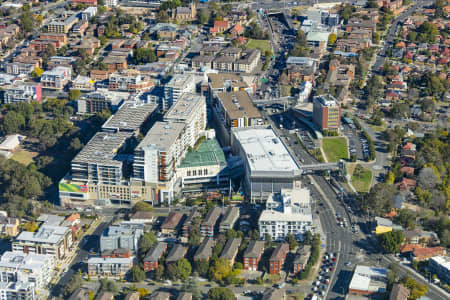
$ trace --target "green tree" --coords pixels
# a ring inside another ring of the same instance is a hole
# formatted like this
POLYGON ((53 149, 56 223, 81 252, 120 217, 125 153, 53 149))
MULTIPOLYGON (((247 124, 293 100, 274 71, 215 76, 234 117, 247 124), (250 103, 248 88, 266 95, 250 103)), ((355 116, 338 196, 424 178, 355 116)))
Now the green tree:
MULTIPOLYGON (((151 212, 154 210, 153 206, 148 203, 144 201, 138 201, 133 207, 131 211, 133 212, 131 213, 135 213, 139 211, 151 212)), ((108 117, 103 117, 103 119, 106 119, 110 117, 108 117)))
POLYGON ((219 259, 221 258, 214 260, 211 265, 209 271, 209 279, 213 281, 219 282, 219 283, 223 281, 227 276, 231 274, 232 270, 231 266, 229 264, 225 259, 219 259))
POLYGON ((286 241, 288 242, 289 246, 289 247, 291 250, 295 250, 298 246, 298 243, 294 235, 290 233, 286 235, 286 241))
POLYGON ((188 278, 184 283, 181 289, 184 292, 191 293, 192 295, 192 299, 195 300, 201 300, 202 298, 202 294, 200 289, 196 280, 192 278, 188 278))
POLYGON ((190 275, 192 270, 191 265, 187 259, 185 258, 178 260, 176 264, 177 268, 177 278, 184 280, 186 280, 189 276, 190 275))
POLYGON ((134 282, 139 282, 145 280, 145 273, 137 264, 135 267, 134 265, 132 269, 131 270, 131 281, 134 282))
POLYGON ((386 252, 391 253, 398 253, 400 250, 400 246, 403 242, 404 241, 404 237, 402 232, 397 230, 393 230, 393 231, 381 234, 380 233, 377 237, 379 242, 381 246, 386 252))
POLYGON ((143 234, 139 242, 139 256, 141 260, 143 259, 152 246, 156 243, 157 239, 154 233, 152 232, 148 232, 143 234))
POLYGON ((164 276, 165 270, 163 264, 159 264, 157 269, 154 272, 154 279, 159 281, 162 280, 163 276, 164 276))
POLYGON ((80 275, 78 273, 74 275, 73 275, 67 284, 67 285, 64 286, 63 291, 63 295, 67 298, 76 290, 81 287, 82 283, 82 279, 80 275))
POLYGON ((119 290, 119 289, 115 282, 111 280, 105 279, 101 279, 100 282, 100 291, 103 292, 110 292, 114 294, 117 294, 119 290))
POLYGON ((194 269, 200 276, 204 277, 208 274, 209 266, 209 261, 201 259, 199 260, 194 261, 194 269))
POLYGON ((210 14, 208 10, 206 9, 200 9, 198 15, 198 21, 199 23, 204 25, 208 23, 210 16, 210 14))
POLYGON ((83 145, 78 137, 76 137, 72 139, 70 143, 70 148, 75 152, 79 151, 83 146, 83 145))
POLYGON ((134 51, 133 60, 134 64, 142 64, 151 63, 157 61, 157 59, 153 48, 149 47, 147 48, 139 48, 134 51))
POLYGON ((404 286, 410 290, 410 295, 407 299, 415 300, 426 295, 428 289, 427 285, 421 284, 419 284, 416 280, 412 279, 414 278, 406 277, 402 282, 404 286))
POLYGON ((77 89, 71 89, 69 92, 69 100, 73 101, 77 99, 81 96, 81 91, 77 89))
POLYGON ((22 129, 25 125, 25 120, 23 116, 14 111, 10 110, 4 116, 1 121, 1 127, 0 127, 4 134, 9 135, 7 134, 11 134, 18 133, 20 129, 22 129))
POLYGON ((215 287, 211 289, 210 289, 207 294, 207 299, 210 300, 236 300, 236 297, 232 291, 232 290, 229 289, 224 287, 215 287))
POLYGON ((307 42, 306 40, 306 36, 305 32, 299 29, 296 34, 296 42, 299 46, 306 47, 307 42))

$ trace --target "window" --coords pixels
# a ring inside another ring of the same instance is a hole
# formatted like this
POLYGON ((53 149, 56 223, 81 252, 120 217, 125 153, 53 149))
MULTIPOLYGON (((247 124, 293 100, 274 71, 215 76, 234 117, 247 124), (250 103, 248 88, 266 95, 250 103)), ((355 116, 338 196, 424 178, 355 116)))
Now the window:
POLYGON ((194 177, 195 176, 198 174, 196 174, 196 170, 193 170, 192 172, 194 177))
POLYGON ((204 175, 208 175, 208 169, 204 169, 204 175))
POLYGON ((198 175, 201 176, 202 176, 202 172, 201 168, 198 172, 198 175))
POLYGON ((187 176, 191 176, 191 171, 187 171, 187 176))

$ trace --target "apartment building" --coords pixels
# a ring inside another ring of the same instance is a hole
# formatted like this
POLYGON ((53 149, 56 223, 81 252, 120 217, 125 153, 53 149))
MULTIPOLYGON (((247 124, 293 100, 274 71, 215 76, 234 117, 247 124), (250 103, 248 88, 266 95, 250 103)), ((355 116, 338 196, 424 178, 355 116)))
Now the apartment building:
POLYGON ((106 58, 102 61, 106 64, 108 73, 109 72, 114 72, 123 70, 127 69, 127 57, 125 56, 114 56, 110 55, 106 57, 104 57, 106 58))
POLYGON ((428 268, 432 274, 436 274, 441 281, 448 284, 450 283, 450 257, 446 256, 434 256, 436 257, 431 257, 428 262, 428 268))
POLYGON ((156 242, 152 247, 146 255, 144 259, 143 258, 144 267, 144 271, 147 272, 157 269, 159 261, 167 249, 167 243, 161 242, 156 242))
POLYGON ((244 270, 255 271, 259 270, 258 269, 259 262, 264 251, 264 241, 250 241, 244 253, 243 258, 243 266, 244 270))
POLYGON ((265 202, 271 193, 280 193, 282 189, 291 189, 300 184, 299 178, 301 171, 297 163, 291 155, 284 144, 276 134, 271 127, 262 126, 255 128, 232 128, 231 144, 233 152, 241 157, 244 163, 245 174, 244 181, 244 191, 252 202, 265 202))
POLYGON ((205 97, 194 94, 183 93, 180 97, 170 108, 164 116, 164 121, 169 122, 177 122, 185 124, 185 137, 187 146, 193 147, 204 131, 206 127, 207 118, 206 113, 206 104, 205 97))
POLYGON ((7 300, 11 299, 30 300, 37 300, 38 296, 36 292, 34 283, 26 282, 0 282, 0 299, 4 299, 7 300))
POLYGON ((269 273, 273 275, 274 274, 279 274, 281 271, 288 252, 289 252, 289 244, 285 243, 283 243, 278 245, 278 246, 273 252, 269 260, 269 273))
POLYGON ((76 6, 82 4, 86 6, 93 6, 93 7, 97 6, 97 0, 70 0, 70 4, 73 6, 76 6))
POLYGON ((228 229, 233 229, 234 226, 239 217, 239 208, 235 206, 230 206, 228 207, 227 207, 220 222, 219 228, 219 232, 222 233, 226 233, 228 229))
POLYGON ((149 77, 142 76, 138 71, 124 70, 118 73, 113 73, 109 75, 109 83, 108 88, 111 90, 116 90, 132 92, 134 93, 139 92, 144 92, 150 90, 154 85, 154 81, 149 77))
POLYGON ((7 236, 16 237, 19 232, 19 226, 20 222, 19 218, 9 217, 2 215, 0 215, 0 233, 5 235, 7 236))
POLYGON ((45 288, 52 278, 52 274, 55 266, 53 257, 49 255, 45 255, 29 253, 29 254, 7 251, 0 257, 0 282, 19 282, 34 283, 37 289, 41 289, 45 288))
MULTIPOLYGON (((122 149, 126 148, 127 139, 131 137, 132 133, 128 132, 119 132, 115 133, 105 132, 97 132, 94 136, 88 143, 75 157, 71 163, 71 176, 74 181, 101 183, 113 185, 121 185, 123 174, 122 167, 123 163, 118 155, 122 149)), ((113 190, 110 196, 115 196, 113 190)))
POLYGON ((183 223, 182 228, 182 235, 181 240, 183 243, 187 243, 188 241, 189 235, 192 228, 193 223, 195 218, 201 216, 200 212, 198 211, 196 207, 193 207, 191 211, 186 217, 183 223))
POLYGON ((187 74, 175 74, 172 78, 164 87, 164 99, 161 106, 161 110, 168 110, 172 105, 178 101, 184 93, 195 93, 196 89, 195 79, 193 75, 187 74))
POLYGON ((144 224, 136 224, 122 223, 119 225, 112 225, 107 228, 103 233, 100 238, 100 251, 103 252, 107 250, 112 250, 121 248, 128 249, 133 253, 137 253, 139 241, 144 231, 144 224))
POLYGON ((325 131, 339 132, 341 124, 341 107, 337 100, 331 95, 327 94, 314 97, 313 104, 313 122, 318 126, 320 130, 325 131))
MULTIPOLYGON (((58 66, 71 67, 72 65, 76 60, 76 58, 72 57, 57 56, 53 56, 49 58, 48 63, 48 68, 51 69, 58 67, 58 66)), ((65 35, 63 34, 63 36, 67 36, 65 35)))
POLYGON ((13 63, 6 63, 5 69, 7 74, 16 75, 24 75, 31 76, 32 73, 36 67, 36 64, 32 63, 31 63, 11 62, 13 63))
POLYGON ((133 258, 109 258, 93 257, 88 258, 88 275, 91 276, 107 277, 118 278, 123 278, 129 271, 133 266, 133 258))
POLYGON ((72 232, 69 227, 42 224, 36 232, 23 231, 16 237, 12 243, 12 252, 21 252, 27 254, 39 254, 50 255, 59 261, 65 258, 72 246, 73 241, 72 232))
POLYGON ((4 103, 14 103, 23 102, 40 101, 42 96, 41 84, 33 82, 26 82, 16 81, 4 91, 4 103))
POLYGON ((229 73, 208 73, 209 98, 213 98, 217 97, 217 93, 224 92, 228 92, 245 91, 249 94, 253 94, 256 90, 257 86, 257 79, 252 76, 243 76, 235 74, 229 73))
POLYGON ((43 72, 41 78, 41 84, 42 88, 49 89, 54 89, 59 90, 63 89, 70 80, 71 78, 72 72, 71 68, 59 66, 51 70, 43 72))
POLYGON ((212 251, 215 245, 214 239, 211 237, 205 237, 202 242, 196 251, 193 258, 194 263, 195 261, 204 260, 209 261, 212 255, 212 251))
POLYGON ((132 101, 125 101, 118 109, 116 113, 111 116, 102 126, 102 131, 107 132, 129 132, 139 134, 141 127, 148 125, 152 117, 155 113, 157 108, 156 105, 151 104, 132 101))
POLYGON ((104 89, 97 89, 96 91, 82 96, 77 100, 77 113, 82 114, 94 114, 102 111, 106 109, 112 111, 116 111, 124 102, 130 98, 130 93, 126 92, 109 91, 104 89))
POLYGON ((161 225, 161 232, 162 234, 171 235, 176 235, 177 233, 183 218, 184 214, 179 212, 171 212, 165 219, 163 223, 161 225))
POLYGON ((239 247, 243 239, 239 238, 230 238, 225 245, 221 254, 220 257, 221 258, 227 261, 230 266, 234 266, 235 259, 239 250, 239 247))
POLYGON ((82 20, 84 20, 89 21, 91 18, 96 16, 97 12, 97 8, 96 6, 93 6, 89 7, 82 12, 81 15, 82 20))
POLYGON ((139 181, 153 183, 159 183, 161 187, 157 196, 160 203, 170 203, 173 196, 173 190, 176 178, 175 173, 175 168, 183 158, 187 150, 187 144, 185 138, 185 125, 182 123, 156 122, 135 150, 134 154, 133 169, 133 179, 139 181))
POLYGON ((305 245, 297 251, 295 258, 293 262, 293 273, 296 274, 305 270, 307 264, 310 256, 311 254, 311 246, 307 245, 305 245))
POLYGON ((48 25, 48 32, 51 33, 60 33, 67 34, 72 27, 78 22, 78 18, 77 15, 73 15, 63 20, 52 20, 48 25))
POLYGON ((207 237, 213 237, 214 235, 214 228, 218 219, 220 216, 221 212, 221 208, 216 206, 210 209, 201 224, 200 231, 202 236, 207 237))
POLYGON ((216 93, 217 97, 215 103, 215 107, 219 117, 227 128, 250 127, 264 124, 263 123, 263 119, 257 108, 255 107, 246 91, 237 91, 231 92, 216 93))
POLYGON ((300 189, 282 189, 280 193, 274 193, 269 196, 266 203, 266 208, 261 214, 258 222, 261 239, 267 234, 270 235, 273 240, 284 240, 287 234, 292 234, 300 240, 307 231, 311 231, 313 227, 313 221, 312 217, 310 195, 309 190, 304 188, 300 189))
POLYGON ((181 259, 186 255, 188 249, 189 248, 177 243, 173 245, 166 258, 166 264, 173 263, 174 263, 181 259))

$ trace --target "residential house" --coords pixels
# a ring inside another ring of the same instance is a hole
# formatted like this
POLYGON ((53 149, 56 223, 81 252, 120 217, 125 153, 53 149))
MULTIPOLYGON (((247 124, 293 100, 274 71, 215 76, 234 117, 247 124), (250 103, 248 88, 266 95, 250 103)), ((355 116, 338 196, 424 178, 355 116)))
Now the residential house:
POLYGON ((20 223, 18 218, 3 216, 4 215, 0 216, 0 233, 3 235, 14 237, 19 233, 19 225, 20 223))
POLYGON ((392 288, 389 300, 406 300, 409 298, 410 294, 410 290, 401 284, 394 284, 393 288, 392 288))
POLYGON ((429 248, 416 248, 413 252, 413 260, 418 261, 424 261, 436 256, 441 256, 445 254, 445 251, 443 247, 431 247, 429 248))
POLYGON ((416 185, 416 180, 411 179, 404 177, 403 177, 401 181, 395 184, 400 190, 404 191, 410 188, 414 188, 416 185))

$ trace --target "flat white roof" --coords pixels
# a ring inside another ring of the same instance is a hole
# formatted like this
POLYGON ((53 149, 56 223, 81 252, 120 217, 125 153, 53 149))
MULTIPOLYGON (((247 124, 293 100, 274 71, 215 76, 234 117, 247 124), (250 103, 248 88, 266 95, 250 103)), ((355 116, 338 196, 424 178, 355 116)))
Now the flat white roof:
POLYGON ((357 265, 355 269, 354 274, 350 283, 349 289, 353 290, 366 291, 376 292, 380 290, 386 290, 386 284, 387 270, 383 268, 376 268, 367 266, 357 265))
POLYGON ((251 171, 264 171, 268 172, 273 171, 300 171, 299 167, 289 152, 286 147, 275 133, 272 128, 250 128, 246 129, 233 130, 235 136, 239 141, 246 154, 251 171))
POLYGON ((444 267, 445 269, 450 270, 450 257, 446 256, 436 256, 429 259, 434 260, 437 264, 438 264, 444 267))

